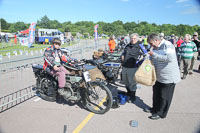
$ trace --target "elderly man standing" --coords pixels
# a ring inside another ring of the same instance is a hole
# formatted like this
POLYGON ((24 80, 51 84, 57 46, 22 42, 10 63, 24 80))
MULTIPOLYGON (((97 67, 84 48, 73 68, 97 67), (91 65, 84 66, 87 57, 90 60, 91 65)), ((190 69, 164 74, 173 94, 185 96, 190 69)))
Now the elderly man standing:
POLYGON ((184 40, 184 42, 182 43, 178 53, 181 57, 181 58, 183 61, 183 68, 184 70, 182 79, 184 79, 182 80, 186 79, 187 74, 190 72, 190 67, 192 62, 192 58, 194 58, 194 53, 197 52, 197 48, 195 43, 191 41, 191 35, 187 34, 186 33, 184 40))
POLYGON ((153 62, 155 66, 157 80, 154 86, 153 87, 153 107, 149 109, 146 109, 143 111, 147 112, 151 112, 152 114, 153 115, 148 118, 155 120, 161 118, 165 118, 167 115, 172 99, 176 83, 180 81, 180 73, 177 61, 175 49, 174 45, 170 42, 165 40, 166 39, 161 39, 159 35, 153 33, 148 37, 148 41, 151 46, 153 46, 153 51, 148 52, 152 58, 153 62))
POLYGON ((136 99, 135 95, 137 87, 136 85, 137 85, 136 81, 134 81, 134 79, 135 73, 137 69, 137 65, 136 62, 137 62, 139 57, 142 53, 140 46, 139 47, 140 42, 138 41, 139 37, 140 36, 136 33, 133 33, 130 37, 130 42, 125 48, 123 53, 122 54, 122 67, 123 65, 122 74, 122 80, 125 85, 126 85, 127 93, 127 94, 130 98, 131 99, 127 102, 134 102, 136 99))

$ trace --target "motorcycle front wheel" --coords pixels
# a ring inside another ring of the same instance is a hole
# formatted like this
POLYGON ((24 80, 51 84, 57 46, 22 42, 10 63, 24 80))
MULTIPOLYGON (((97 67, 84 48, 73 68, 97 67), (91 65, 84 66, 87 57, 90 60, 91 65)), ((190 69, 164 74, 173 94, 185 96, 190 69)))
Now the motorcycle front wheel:
POLYGON ((91 82, 90 81, 89 86, 85 92, 85 97, 86 105, 85 105, 88 110, 94 113, 99 114, 103 114, 110 110, 110 109, 112 106, 113 101, 111 92, 110 91, 107 86, 103 83, 102 82, 98 82, 94 81, 96 82, 91 82))

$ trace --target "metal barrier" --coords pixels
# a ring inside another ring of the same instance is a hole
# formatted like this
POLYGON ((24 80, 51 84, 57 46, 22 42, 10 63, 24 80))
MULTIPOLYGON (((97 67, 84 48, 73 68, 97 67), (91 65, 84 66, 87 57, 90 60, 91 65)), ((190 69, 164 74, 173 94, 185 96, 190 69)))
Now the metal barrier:
POLYGON ((36 64, 44 60, 42 60, 43 58, 43 56, 35 56, 37 57, 21 58, 23 59, 12 60, 1 62, 0 63, 1 69, 0 67, 0 72, 2 71, 4 72, 10 70, 12 70, 16 68, 19 69, 21 67, 27 67, 28 65, 36 63, 36 64))
POLYGON ((33 89, 33 85, 28 87, 15 92, 0 98, 0 113, 5 111, 25 101, 35 96, 35 91, 31 89, 33 89))

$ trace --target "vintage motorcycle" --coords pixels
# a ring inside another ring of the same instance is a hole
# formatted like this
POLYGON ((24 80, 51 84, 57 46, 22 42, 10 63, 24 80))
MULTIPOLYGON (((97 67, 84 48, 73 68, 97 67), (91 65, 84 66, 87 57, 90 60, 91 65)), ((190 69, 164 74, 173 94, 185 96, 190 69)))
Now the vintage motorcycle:
MULTIPOLYGON (((66 101, 75 102, 76 102, 80 101, 86 109, 97 114, 103 114, 107 112, 111 107, 113 102, 112 95, 110 91, 106 85, 102 82, 100 81, 91 81, 91 79, 88 71, 84 66, 85 64, 86 63, 82 62, 78 64, 77 63, 77 67, 72 67, 68 65, 64 65, 67 69, 71 71, 72 74, 68 75, 66 75, 66 87, 64 88, 67 93, 63 97, 66 101)), ((58 89, 58 84, 57 77, 52 75, 46 70, 44 70, 42 65, 34 65, 32 66, 36 79, 36 86, 38 90, 38 92, 43 99, 49 101, 56 101, 56 96, 60 96, 57 91, 58 89), (51 91, 54 90, 54 93, 50 95, 49 92, 51 91)))

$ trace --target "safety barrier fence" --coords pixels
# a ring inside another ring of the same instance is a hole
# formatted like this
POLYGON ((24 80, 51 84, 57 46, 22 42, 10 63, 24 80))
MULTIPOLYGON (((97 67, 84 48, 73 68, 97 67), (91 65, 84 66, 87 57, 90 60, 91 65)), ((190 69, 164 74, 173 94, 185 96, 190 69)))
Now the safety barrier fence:
MULTIPOLYGON (((33 97, 34 97, 35 93, 34 87, 35 83, 35 79, 34 74, 32 71, 32 65, 35 64, 43 64, 44 60, 43 59, 43 55, 41 54, 42 55, 29 56, 25 56, 25 55, 20 58, 18 57, 17 59, 13 57, 12 58, 6 61, 0 62, 0 112, 2 112, 15 106, 33 97)), ((77 46, 69 47, 68 48, 71 52, 72 57, 75 58, 79 59, 88 58, 92 58, 93 51, 95 51, 99 48, 101 48, 105 49, 105 47, 107 43, 108 42, 104 40, 99 42, 98 47, 91 41, 83 42, 81 43, 83 44, 77 44, 77 46)))
POLYGON ((0 99, 0 113, 5 111, 13 107, 14 107, 19 104, 24 102, 33 97, 37 94, 36 93, 33 88, 35 86, 30 86, 25 88, 10 94, 2 97, 0 99))

